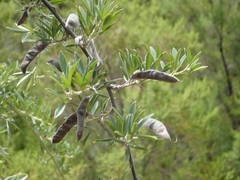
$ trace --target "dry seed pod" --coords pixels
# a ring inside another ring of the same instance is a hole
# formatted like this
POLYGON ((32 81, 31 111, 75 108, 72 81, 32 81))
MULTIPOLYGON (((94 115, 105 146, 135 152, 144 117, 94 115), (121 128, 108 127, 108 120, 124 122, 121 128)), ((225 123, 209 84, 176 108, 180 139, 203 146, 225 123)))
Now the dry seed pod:
POLYGON ((84 42, 83 40, 83 36, 80 35, 76 37, 75 40, 75 44, 78 45, 83 46, 84 42))
POLYGON ((80 26, 79 18, 77 14, 73 13, 69 14, 69 15, 66 21, 65 27, 72 29, 76 28, 76 27, 80 26))
POLYGON ((27 68, 31 62, 35 59, 35 57, 43 51, 49 44, 49 42, 39 41, 32 49, 28 50, 27 54, 25 56, 21 65, 21 69, 23 73, 25 73, 27 69, 27 68))
POLYGON ((155 70, 151 70, 141 71, 138 70, 134 72, 131 78, 132 79, 149 79, 163 81, 172 83, 179 82, 179 79, 176 77, 170 74, 163 72, 155 70))
POLYGON ((166 127, 165 126, 161 121, 151 118, 147 119, 145 123, 144 122, 143 127, 151 129, 156 136, 157 134, 157 136, 162 138, 165 139, 171 140, 171 138, 168 132, 166 127))
POLYGON ((77 115, 78 114, 74 113, 70 115, 67 119, 58 129, 56 133, 53 137, 52 139, 52 143, 59 143, 65 136, 70 130, 73 126, 77 124, 77 115))
POLYGON ((29 12, 31 8, 29 6, 25 6, 24 8, 24 12, 23 13, 17 22, 17 24, 18 26, 24 23, 28 17, 29 16, 29 12))
POLYGON ((77 115, 77 140, 80 140, 83 134, 84 126, 84 119, 85 119, 87 115, 86 108, 87 110, 87 106, 89 102, 90 97, 89 96, 85 96, 87 97, 84 97, 82 101, 81 101, 76 113, 77 115))
POLYGON ((51 59, 53 60, 48 60, 48 63, 52 65, 56 68, 61 72, 62 72, 61 66, 60 65, 59 60, 57 60, 51 59))

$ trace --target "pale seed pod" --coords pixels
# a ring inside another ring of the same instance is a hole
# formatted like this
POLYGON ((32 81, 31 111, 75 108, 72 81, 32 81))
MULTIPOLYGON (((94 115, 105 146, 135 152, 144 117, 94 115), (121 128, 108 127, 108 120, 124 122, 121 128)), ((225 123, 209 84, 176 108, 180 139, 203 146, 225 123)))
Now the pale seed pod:
POLYGON ((163 72, 155 70, 151 70, 141 71, 138 70, 134 72, 131 78, 132 79, 149 79, 163 81, 173 83, 179 82, 180 80, 176 77, 172 75, 165 72, 163 72))
POLYGON ((89 102, 90 98, 90 96, 85 96, 87 97, 84 97, 82 101, 81 101, 76 113, 77 115, 77 140, 80 140, 83 134, 84 126, 84 119, 86 118, 87 114, 87 106, 89 102))
POLYGON ((168 132, 166 127, 165 126, 161 121, 151 118, 150 118, 148 119, 147 119, 145 123, 144 122, 143 127, 151 129, 153 133, 157 136, 162 138, 165 139, 171 140, 171 138, 168 132))
POLYGON ((84 42, 83 40, 83 36, 80 35, 76 37, 75 40, 75 44, 81 46, 83 46, 84 42))
POLYGON ((74 13, 73 13, 69 14, 69 15, 65 24, 65 27, 70 28, 72 30, 77 27, 80 26, 80 23, 78 15, 74 13))
POLYGON ((77 124, 77 115, 78 114, 74 113, 70 115, 64 123, 60 126, 55 134, 52 139, 52 142, 53 144, 58 143, 62 140, 71 129, 73 126, 77 124))
POLYGON ((21 69, 23 73, 25 73, 27 69, 27 68, 31 62, 35 59, 35 57, 43 51, 49 44, 49 42, 43 41, 39 41, 32 49, 28 50, 27 54, 25 56, 21 65, 21 69))
POLYGON ((62 70, 60 65, 59 60, 51 59, 52 60, 48 60, 48 63, 52 65, 61 72, 62 72, 62 70))

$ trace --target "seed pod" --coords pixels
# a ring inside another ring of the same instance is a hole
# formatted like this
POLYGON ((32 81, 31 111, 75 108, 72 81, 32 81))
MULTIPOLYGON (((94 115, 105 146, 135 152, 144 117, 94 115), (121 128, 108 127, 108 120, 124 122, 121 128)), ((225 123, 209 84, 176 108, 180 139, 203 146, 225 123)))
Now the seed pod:
POLYGON ((55 134, 52 139, 52 143, 58 143, 63 139, 73 126, 77 124, 77 115, 78 114, 74 113, 70 115, 64 123, 60 126, 55 134))
POLYGON ((83 134, 84 126, 84 119, 85 119, 87 115, 86 108, 87 110, 87 106, 89 102, 90 97, 89 96, 85 96, 87 97, 84 97, 82 101, 81 101, 76 113, 77 115, 77 140, 80 140, 83 134))
POLYGON ((165 139, 171 140, 171 138, 168 132, 166 127, 165 126, 161 121, 151 118, 147 119, 145 123, 144 122, 143 127, 151 129, 156 136, 157 134, 157 136, 162 138, 165 139))
POLYGON ((35 59, 35 57, 43 51, 49 44, 49 42, 41 41, 39 41, 32 49, 28 50, 27 54, 25 56, 21 65, 21 69, 23 73, 25 73, 27 69, 27 68, 31 62, 35 59))
POLYGON ((79 35, 81 36, 77 36, 75 39, 76 46, 77 45, 83 46, 84 42, 83 40, 83 36, 79 35))
POLYGON ((176 77, 170 74, 163 72, 155 70, 151 70, 141 71, 138 70, 134 72, 131 78, 132 79, 149 79, 163 81, 173 83, 181 81, 176 77))
POLYGON ((29 6, 25 6, 24 8, 24 12, 23 13, 17 22, 17 24, 18 26, 24 23, 28 17, 29 16, 29 12, 31 8, 29 6))
POLYGON ((72 29, 76 28, 76 27, 80 26, 80 23, 79 18, 77 14, 72 13, 70 14, 69 15, 66 21, 65 26, 66 27, 72 29))
POLYGON ((60 65, 59 60, 57 60, 51 59, 53 60, 48 60, 48 63, 52 65, 56 68, 61 72, 62 72, 61 66, 60 65))

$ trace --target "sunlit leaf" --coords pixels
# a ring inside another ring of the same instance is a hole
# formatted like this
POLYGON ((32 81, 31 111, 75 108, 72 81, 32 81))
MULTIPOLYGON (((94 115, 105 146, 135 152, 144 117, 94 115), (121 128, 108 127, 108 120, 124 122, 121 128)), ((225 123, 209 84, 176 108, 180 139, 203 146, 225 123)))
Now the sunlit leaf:
POLYGON ((57 106, 57 110, 56 108, 54 115, 54 118, 57 118, 63 113, 66 106, 65 104, 61 104, 58 108, 57 106))

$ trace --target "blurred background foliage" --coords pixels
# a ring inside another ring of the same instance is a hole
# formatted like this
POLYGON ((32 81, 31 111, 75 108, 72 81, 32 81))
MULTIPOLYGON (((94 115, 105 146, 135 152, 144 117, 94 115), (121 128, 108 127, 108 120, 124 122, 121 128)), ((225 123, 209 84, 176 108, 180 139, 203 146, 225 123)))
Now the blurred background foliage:
MULTIPOLYGON (((158 179, 181 180, 208 180, 240 180, 240 90, 240 59, 240 0, 120 0, 119 4, 124 10, 120 19, 112 29, 98 38, 96 44, 107 63, 112 77, 119 77, 120 71, 119 66, 118 51, 128 47, 142 50, 151 45, 160 49, 170 51, 172 47, 181 48, 188 48, 195 52, 202 51, 201 60, 204 65, 208 65, 208 69, 185 78, 178 84, 171 85, 163 83, 150 82, 138 87, 132 87, 122 90, 118 97, 125 100, 126 105, 138 99, 139 105, 149 114, 154 112, 156 118, 164 122, 169 129, 173 138, 177 139, 176 144, 163 141, 141 141, 146 150, 134 150, 137 171, 141 179, 154 180, 158 179), (227 76, 233 88, 232 96, 229 95, 229 84, 226 80, 227 76), (223 67, 224 59, 227 67, 223 67), (228 70, 229 75, 225 75, 228 70)), ((56 119, 53 118, 56 105, 61 99, 44 90, 48 87, 54 88, 54 83, 48 78, 51 68, 46 62, 51 58, 57 58, 59 51, 58 46, 51 47, 38 58, 36 71, 46 74, 38 81, 33 79, 35 86, 31 86, 31 91, 27 91, 23 88, 15 86, 20 74, 14 73, 20 71, 18 62, 22 61, 23 56, 32 45, 31 43, 21 43, 21 34, 11 32, 5 27, 14 27, 17 20, 21 13, 20 1, 0 1, 0 29, 0 154, 0 178, 15 176, 33 179, 131 179, 127 161, 123 160, 125 154, 118 146, 110 143, 100 143, 95 141, 96 137, 101 137, 104 133, 100 127, 90 126, 94 122, 89 122, 88 126, 89 140, 76 143, 72 131, 65 141, 57 145, 52 145, 50 139, 57 127, 63 120, 65 113, 56 119)), ((61 15, 66 18, 69 13, 76 12, 77 0, 73 0, 60 5, 61 15)), ((28 23, 34 23, 34 13, 28 23)))

